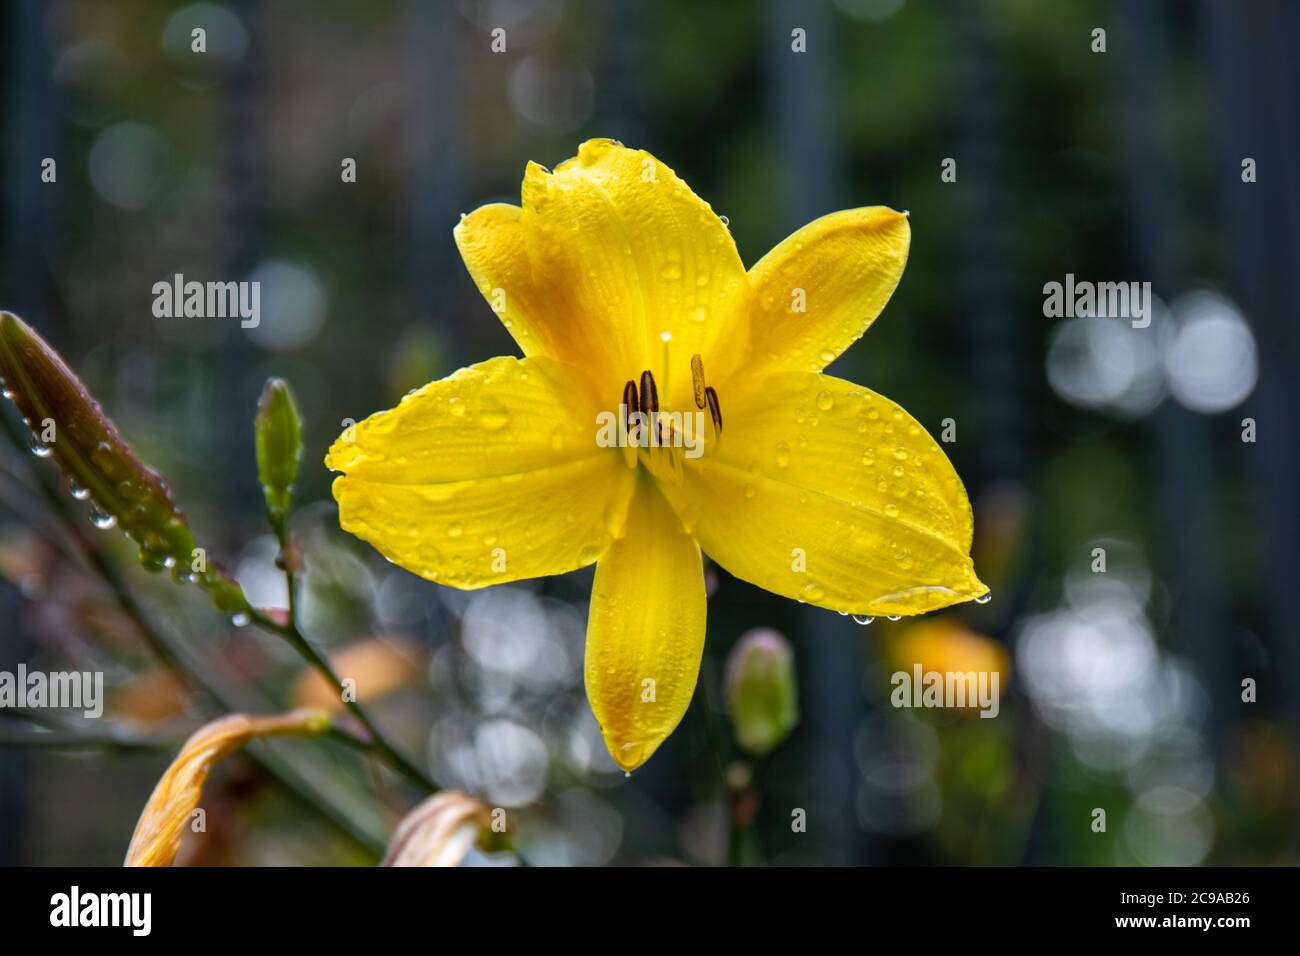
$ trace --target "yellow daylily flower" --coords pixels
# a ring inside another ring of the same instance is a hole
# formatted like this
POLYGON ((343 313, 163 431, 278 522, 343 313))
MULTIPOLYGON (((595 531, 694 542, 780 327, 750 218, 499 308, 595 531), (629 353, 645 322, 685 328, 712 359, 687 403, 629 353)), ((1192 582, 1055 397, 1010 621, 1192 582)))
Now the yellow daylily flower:
POLYGON ((735 577, 809 604, 860 615, 911 615, 987 594, 969 559, 973 516, 962 484, 942 450, 919 423, 887 398, 822 372, 880 313, 900 279, 911 239, 907 216, 880 206, 832 213, 797 231, 746 272, 725 223, 670 169, 650 154, 594 139, 552 172, 530 162, 522 186, 522 206, 488 204, 461 219, 454 236, 471 276, 518 343, 524 358, 494 358, 429 384, 344 433, 327 454, 343 528, 369 542, 390 560, 432 581, 466 589, 596 566, 586 645, 584 682, 612 758, 629 772, 646 761, 683 717, 698 679, 706 617, 701 549, 735 577))

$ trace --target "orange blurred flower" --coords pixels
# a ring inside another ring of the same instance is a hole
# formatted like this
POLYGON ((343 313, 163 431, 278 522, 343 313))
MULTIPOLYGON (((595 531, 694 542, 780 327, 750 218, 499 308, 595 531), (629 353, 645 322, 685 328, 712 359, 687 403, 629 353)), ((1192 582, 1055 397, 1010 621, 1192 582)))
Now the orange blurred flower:
MULTIPOLYGON (((353 644, 330 655, 330 660, 335 672, 357 698, 371 703, 398 688, 414 683, 421 675, 422 648, 415 642, 407 638, 376 637, 353 644)), ((296 706, 317 708, 333 713, 341 711, 344 705, 337 690, 315 669, 307 668, 295 680, 290 697, 296 706)))

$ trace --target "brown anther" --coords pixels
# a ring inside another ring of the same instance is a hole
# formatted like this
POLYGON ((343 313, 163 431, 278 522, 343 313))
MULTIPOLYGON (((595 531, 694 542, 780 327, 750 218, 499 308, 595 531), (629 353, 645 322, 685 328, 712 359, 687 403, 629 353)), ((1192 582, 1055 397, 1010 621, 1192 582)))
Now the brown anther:
POLYGON ((702 358, 698 353, 691 357, 691 366, 695 403, 698 409, 704 409, 706 405, 706 388, 702 358))
POLYGON ((660 446, 664 444, 661 423, 659 417, 659 403, 656 384, 653 375, 648 369, 642 372, 640 393, 641 403, 641 410, 647 417, 652 424, 655 443, 660 446))
POLYGON ((644 370, 641 376, 640 390, 641 404, 640 410, 644 412, 649 416, 656 416, 659 411, 659 404, 656 385, 653 375, 649 370, 644 370))
POLYGON ((712 386, 708 386, 705 390, 705 394, 711 418, 712 418, 716 432, 720 436, 723 426, 722 416, 718 396, 716 391, 712 386))
POLYGON ((625 421, 630 427, 631 417, 639 411, 639 402, 637 390, 635 382, 629 380, 625 385, 623 399, 625 421))

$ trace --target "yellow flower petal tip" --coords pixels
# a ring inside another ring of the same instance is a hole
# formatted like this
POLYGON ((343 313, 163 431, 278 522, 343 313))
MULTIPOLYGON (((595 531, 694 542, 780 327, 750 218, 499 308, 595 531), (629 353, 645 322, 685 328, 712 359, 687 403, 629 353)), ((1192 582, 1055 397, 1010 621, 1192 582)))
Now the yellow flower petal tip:
POLYGON ((626 774, 630 774, 644 764, 653 754, 669 734, 666 734, 660 738, 649 741, 640 741, 620 742, 608 736, 604 736, 607 749, 615 762, 626 774))
POLYGON ((471 278, 524 357, 490 359, 429 385, 346 431, 328 452, 341 525, 402 567, 442 585, 474 588, 596 565, 584 666, 587 695, 613 760, 627 772, 643 765, 680 722, 695 690, 706 628, 701 550, 737 578, 807 604, 859 614, 917 615, 988 594, 970 562, 973 516, 964 488, 945 452, 913 417, 889 399, 822 372, 878 319, 900 281, 910 252, 910 215, 881 205, 833 212, 797 230, 746 270, 726 222, 659 158, 608 139, 592 139, 553 170, 528 162, 518 204, 490 203, 463 217, 452 233, 471 278))

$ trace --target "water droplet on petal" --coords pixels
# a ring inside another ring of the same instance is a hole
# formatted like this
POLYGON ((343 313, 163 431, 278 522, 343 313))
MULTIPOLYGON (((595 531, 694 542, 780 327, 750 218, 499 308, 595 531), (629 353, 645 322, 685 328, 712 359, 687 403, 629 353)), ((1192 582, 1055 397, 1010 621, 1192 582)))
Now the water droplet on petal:
POLYGON ((899 615, 887 615, 887 619, 894 622, 899 621, 902 617, 899 615))
POLYGON ((87 500, 90 496, 89 490, 80 486, 73 481, 69 480, 69 490, 71 495, 75 500, 82 501, 87 500))
POLYGON ((874 617, 863 615, 854 615, 853 618, 854 622, 860 625, 865 626, 872 624, 874 621, 874 617))
POLYGON ((975 598, 975 602, 982 605, 986 604, 990 602, 992 598, 991 592, 983 594, 979 597, 975 598))
POLYGON ((245 627, 250 623, 251 619, 250 615, 240 611, 239 613, 233 614, 230 619, 232 625, 239 628, 245 627))

